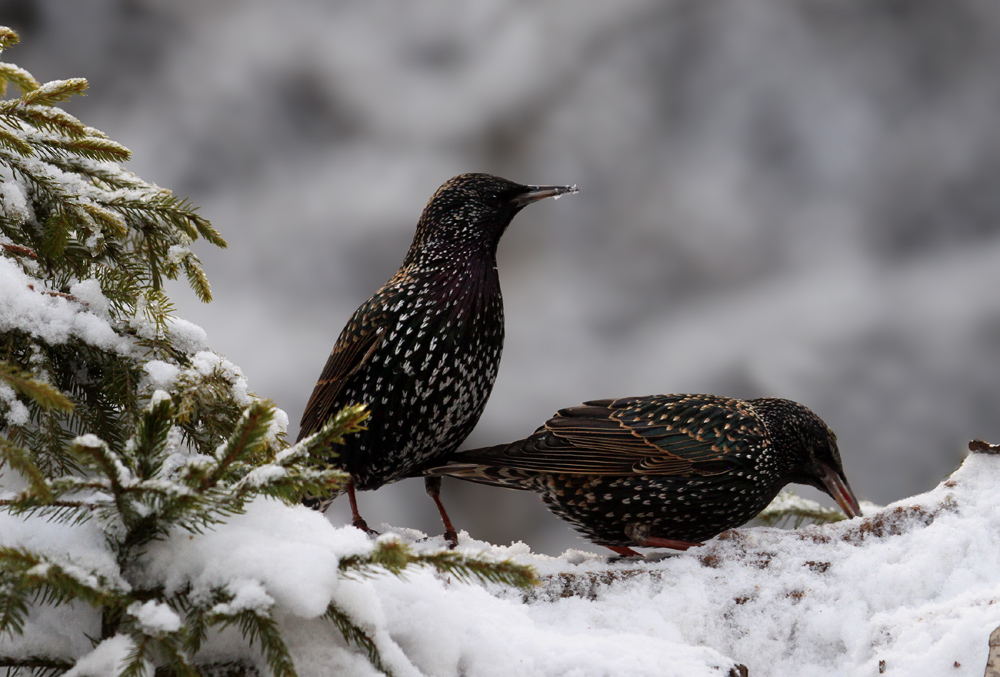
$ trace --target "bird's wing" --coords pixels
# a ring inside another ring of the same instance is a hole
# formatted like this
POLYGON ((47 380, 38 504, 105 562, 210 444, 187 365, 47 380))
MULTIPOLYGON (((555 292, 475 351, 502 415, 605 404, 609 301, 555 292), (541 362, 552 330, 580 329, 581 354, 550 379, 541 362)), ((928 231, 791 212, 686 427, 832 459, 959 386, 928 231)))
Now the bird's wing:
POLYGON ((530 437, 515 443, 482 451, 490 453, 465 452, 459 455, 456 461, 558 474, 586 474, 622 476, 660 474, 666 475, 715 474, 727 471, 752 447, 763 434, 759 421, 746 403, 738 400, 700 395, 665 395, 652 397, 591 401, 580 406, 563 409, 530 437))
POLYGON ((373 313, 370 304, 365 304, 358 310, 345 327, 332 350, 305 408, 300 424, 299 439, 318 430, 336 411, 335 403, 347 380, 367 363, 386 335, 387 319, 384 313, 373 313))

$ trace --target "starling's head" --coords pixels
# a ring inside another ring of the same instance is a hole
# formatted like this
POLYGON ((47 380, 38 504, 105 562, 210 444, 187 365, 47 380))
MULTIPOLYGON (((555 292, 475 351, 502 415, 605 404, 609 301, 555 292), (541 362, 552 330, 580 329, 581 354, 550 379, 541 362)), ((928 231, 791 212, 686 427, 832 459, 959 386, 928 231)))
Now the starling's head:
POLYGON ((502 178, 482 173, 470 173, 457 176, 444 183, 431 198, 425 208, 417 228, 414 245, 455 242, 484 244, 494 249, 501 236, 515 215, 528 204, 543 199, 577 191, 576 186, 532 186, 519 184, 502 178))
POLYGON ((750 401, 764 419, 771 437, 776 452, 781 458, 788 481, 813 486, 831 496, 848 517, 861 516, 861 511, 856 497, 845 476, 835 434, 814 412, 802 405, 792 401, 778 398, 762 398, 750 401))

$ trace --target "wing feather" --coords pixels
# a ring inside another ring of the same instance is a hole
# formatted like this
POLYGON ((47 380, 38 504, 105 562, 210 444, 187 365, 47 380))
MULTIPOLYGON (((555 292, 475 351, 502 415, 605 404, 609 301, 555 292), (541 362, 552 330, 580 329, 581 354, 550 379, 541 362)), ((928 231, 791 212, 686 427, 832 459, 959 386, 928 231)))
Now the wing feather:
POLYGON ((662 395, 649 397, 591 401, 579 406, 561 410, 532 436, 511 444, 464 452, 455 460, 496 468, 513 468, 553 474, 589 474, 627 476, 658 474, 665 475, 701 475, 722 473, 741 462, 752 445, 762 443, 766 432, 751 405, 744 401, 707 395, 662 395))

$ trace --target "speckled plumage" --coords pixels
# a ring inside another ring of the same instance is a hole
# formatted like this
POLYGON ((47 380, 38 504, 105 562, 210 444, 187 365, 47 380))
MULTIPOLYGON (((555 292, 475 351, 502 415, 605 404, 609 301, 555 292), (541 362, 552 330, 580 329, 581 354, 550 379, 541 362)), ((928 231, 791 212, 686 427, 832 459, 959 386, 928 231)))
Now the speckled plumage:
POLYGON ((628 546, 645 545, 684 548, 747 522, 765 508, 783 486, 792 482, 812 485, 832 495, 850 517, 861 512, 845 477, 834 435, 820 418, 801 404, 778 398, 743 400, 707 395, 681 394, 601 400, 562 410, 529 437, 509 444, 462 452, 454 457, 453 464, 429 471, 484 483, 538 492, 550 509, 592 541, 630 555, 628 546))
MULTIPOLYGON (((397 273, 356 310, 340 334, 305 409, 298 439, 318 430, 328 418, 349 403, 367 403, 371 414, 365 431, 347 437, 333 463, 349 472, 354 484, 348 488, 353 501, 353 488, 373 489, 413 474, 414 469, 455 450, 471 431, 481 415, 496 377, 504 339, 503 306, 495 256, 500 237, 518 211, 531 202, 576 190, 570 187, 526 186, 485 174, 465 174, 449 180, 436 191, 422 213, 411 247, 397 273)), ((355 509, 355 522, 364 525, 355 509)))

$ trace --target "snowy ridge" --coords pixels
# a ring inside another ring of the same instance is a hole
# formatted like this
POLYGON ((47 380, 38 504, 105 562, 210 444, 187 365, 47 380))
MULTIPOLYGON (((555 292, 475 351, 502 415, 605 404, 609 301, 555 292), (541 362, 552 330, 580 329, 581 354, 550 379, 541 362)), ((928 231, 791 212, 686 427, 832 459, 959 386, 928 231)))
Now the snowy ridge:
MULTIPOLYGON (((731 531, 694 550, 644 561, 573 551, 554 557, 533 554, 527 545, 494 546, 462 534, 460 550, 534 566, 543 583, 530 591, 455 582, 425 569, 409 570, 403 580, 387 574, 347 579, 337 576, 339 558, 369 552, 373 543, 353 527, 335 527, 312 510, 261 498, 217 528, 197 536, 181 530, 151 548, 144 559, 144 575, 164 582, 167 592, 188 584, 195 592, 223 584, 234 596, 230 604, 275 608, 300 675, 378 674, 321 616, 333 599, 372 634, 393 674, 466 677, 574 675, 721 676, 742 663, 753 677, 792 675, 982 675, 990 632, 1000 624, 1000 504, 995 497, 1000 480, 1000 456, 973 453, 953 476, 928 493, 890 505, 864 518, 792 531, 752 527, 731 531)), ((81 659, 79 665, 110 665, 131 646, 118 637, 91 649, 83 637, 68 637, 65 630, 99 623, 96 613, 74 608, 35 609, 25 636, 0 640, 3 655, 57 655, 81 659)), ((37 519, 0 515, 0 544, 31 547, 71 561, 97 562, 107 557, 100 539, 67 538, 67 528, 37 519)), ((203 655, 210 660, 248 659, 263 667, 230 630, 210 638, 203 655)), ((407 529, 395 529, 380 538, 399 538, 420 552, 442 548, 444 540, 407 529)), ((163 608, 134 609, 144 623, 176 623, 163 608)))
POLYGON ((475 546, 534 565, 546 581, 528 596, 524 607, 520 593, 500 593, 506 615, 476 624, 452 618, 436 623, 443 614, 475 617, 486 612, 442 603, 414 629, 403 617, 390 622, 390 633, 417 646, 450 646, 445 628, 463 628, 460 638, 479 635, 464 648, 477 657, 494 640, 502 645, 511 635, 533 638, 543 649, 532 653, 530 641, 510 644, 519 648, 491 661, 465 656, 452 664, 441 663, 442 649, 418 667, 432 675, 499 675, 516 667, 520 675, 714 675, 719 665, 745 664, 751 675, 982 675, 991 631, 1000 624, 1000 503, 994 498, 1000 475, 1000 458, 975 454, 951 478, 926 494, 900 501, 862 519, 792 531, 763 528, 733 530, 699 548, 654 562, 608 561, 605 557, 570 551, 557 559, 529 554, 523 545, 506 548, 475 546), (699 647, 710 647, 730 659, 726 660, 699 647))

